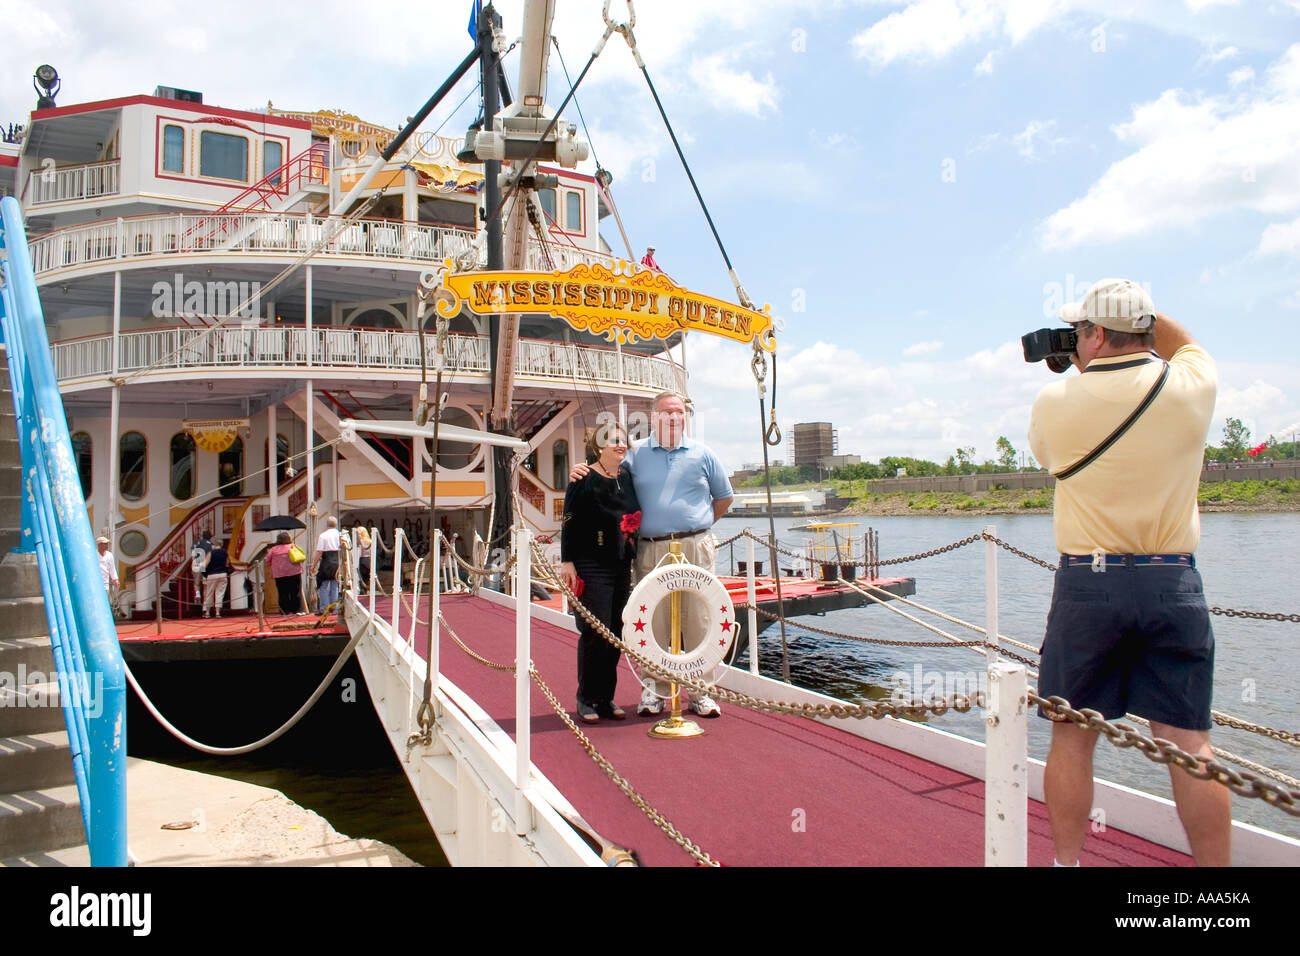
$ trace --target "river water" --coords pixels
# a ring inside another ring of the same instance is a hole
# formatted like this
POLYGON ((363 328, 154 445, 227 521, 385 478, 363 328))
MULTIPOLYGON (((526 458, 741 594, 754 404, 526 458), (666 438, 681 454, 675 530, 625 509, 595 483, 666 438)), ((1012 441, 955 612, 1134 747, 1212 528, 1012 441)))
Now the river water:
MULTIPOLYGON (((228 775, 281 790, 292 799, 327 818, 341 833, 390 842, 424 865, 446 864, 377 722, 366 731, 316 747, 311 732, 291 734, 270 749, 231 761, 207 758, 174 746, 143 755, 204 772, 228 775)), ((1228 608, 1297 613, 1295 566, 1300 546, 1300 514, 1203 514, 1199 562, 1209 603, 1228 608)), ((879 698, 919 673, 924 697, 928 680, 982 681, 983 658, 966 649, 891 647, 813 634, 793 619, 788 624, 790 663, 794 682, 853 702, 879 698)), ((1213 617, 1216 640, 1215 709, 1283 730, 1297 730, 1294 656, 1300 643, 1300 624, 1213 617)), ((923 516, 856 518, 858 542, 868 526, 879 532, 881 558, 909 555, 947 545, 993 525, 999 538, 1047 561, 1056 560, 1050 515, 986 517, 923 516)), ((985 611, 984 546, 978 542, 948 553, 886 570, 916 578, 917 602, 982 626, 985 611)), ((1052 588, 1051 572, 999 548, 998 552, 999 632, 1036 647, 1040 645, 1052 588)), ((936 640, 937 636, 881 607, 842 610, 804 621, 841 633, 887 639, 936 640)), ((1169 796, 1168 771, 1130 749, 1121 751, 1103 741, 1097 746, 1097 775, 1162 796, 1169 796)), ((1247 732, 1217 726, 1211 736, 1216 745, 1294 776, 1300 776, 1300 749, 1247 732)), ((1234 818, 1300 837, 1300 820, 1253 799, 1233 798, 1234 818)), ((929 718, 930 725, 982 741, 984 725, 978 711, 929 718)), ((764 635, 760 663, 764 675, 780 677, 780 633, 774 624, 764 635)), ((767 520, 723 518, 715 530, 720 541, 747 527, 766 535, 767 520)), ((1045 758, 1050 732, 1049 722, 1035 717, 1030 720, 1030 755, 1045 758)), ((797 519, 776 518, 777 539, 789 546, 803 545, 809 535, 789 530, 797 519)), ((732 559, 745 559, 744 540, 719 550, 718 572, 729 572, 732 559)), ((978 636, 974 632, 929 619, 965 640, 978 636)))

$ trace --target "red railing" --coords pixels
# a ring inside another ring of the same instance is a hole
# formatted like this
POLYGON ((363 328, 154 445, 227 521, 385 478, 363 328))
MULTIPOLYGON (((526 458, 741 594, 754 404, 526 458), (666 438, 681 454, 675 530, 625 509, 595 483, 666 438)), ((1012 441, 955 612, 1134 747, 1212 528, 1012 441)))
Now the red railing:
POLYGON ((326 180, 328 147, 323 144, 316 144, 290 159, 236 196, 215 212, 217 216, 238 212, 258 211, 259 207, 270 210, 270 204, 274 199, 288 196, 305 185, 323 185, 326 180), (246 204, 245 200, 256 194, 258 198, 253 204, 246 204))
MULTIPOLYGON (((381 436, 363 432, 363 438, 405 477, 410 478, 413 474, 413 447, 410 439, 381 436)), ((316 393, 334 407, 341 417, 358 418, 357 414, 338 398, 335 393, 326 391, 316 393)), ((341 395, 346 395, 354 404, 372 420, 380 420, 377 415, 362 402, 348 391, 342 391, 341 395)))
MULTIPOLYGON (((293 157, 238 194, 212 214, 201 219, 185 233, 186 240, 212 223, 224 231, 229 222, 220 217, 246 212, 270 211, 272 200, 287 197, 305 185, 324 185, 328 171, 327 154, 328 148, 323 143, 314 145, 293 157), (257 197, 251 204, 247 202, 253 195, 257 197)), ((205 238, 211 241, 217 237, 210 235, 205 238)))

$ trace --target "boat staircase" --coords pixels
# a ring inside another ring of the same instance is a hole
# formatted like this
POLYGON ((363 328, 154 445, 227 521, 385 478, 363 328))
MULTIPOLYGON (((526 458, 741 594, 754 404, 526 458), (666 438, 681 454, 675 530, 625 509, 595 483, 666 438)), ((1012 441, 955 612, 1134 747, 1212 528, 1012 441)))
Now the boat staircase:
MULTIPOLYGON (((363 431, 357 436, 408 480, 414 475, 413 460, 413 439, 400 436, 385 436, 363 431)), ((340 419, 379 421, 380 417, 361 400, 348 390, 316 391, 318 397, 332 408, 340 419)))
POLYGON ((328 196, 328 147, 318 142, 287 161, 241 192, 212 214, 198 219, 185 233, 182 244, 186 248, 201 246, 218 247, 228 252, 260 230, 289 229, 288 224, 242 215, 251 212, 288 212, 305 201, 328 196))
POLYGON ((139 613, 153 618, 154 612, 145 613, 157 598, 163 601, 165 615, 169 618, 191 616, 200 610, 202 599, 196 596, 196 579, 191 569, 191 551, 205 531, 212 535, 227 534, 221 522, 222 509, 233 506, 241 507, 240 516, 229 533, 231 539, 228 550, 232 558, 241 553, 247 534, 244 516, 257 496, 224 497, 218 495, 198 505, 166 535, 150 555, 134 567, 135 591, 134 605, 139 613))
MULTIPOLYGON (((355 453, 367 461, 382 477, 401 489, 402 496, 420 497, 420 490, 413 485, 412 457, 409 443, 404 457, 401 445, 393 444, 390 437, 388 445, 377 445, 368 440, 360 440, 342 447, 343 457, 350 457, 355 453)), ((322 439, 335 440, 342 436, 341 420, 354 418, 355 413, 340 396, 347 393, 317 391, 313 391, 313 429, 322 439)), ((305 423, 307 419, 307 402, 305 390, 299 389, 284 399, 284 404, 305 423)), ((352 399, 353 404, 359 404, 356 399, 352 399)))
MULTIPOLYGON (((526 399, 513 402, 513 416, 516 434, 529 444, 530 450, 534 451, 552 436, 557 429, 568 421, 571 414, 577 411, 578 403, 559 399, 526 399)), ((555 489, 534 471, 525 462, 525 467, 518 470, 519 499, 522 503, 522 517, 538 531, 556 527, 563 513, 564 491, 555 489)))

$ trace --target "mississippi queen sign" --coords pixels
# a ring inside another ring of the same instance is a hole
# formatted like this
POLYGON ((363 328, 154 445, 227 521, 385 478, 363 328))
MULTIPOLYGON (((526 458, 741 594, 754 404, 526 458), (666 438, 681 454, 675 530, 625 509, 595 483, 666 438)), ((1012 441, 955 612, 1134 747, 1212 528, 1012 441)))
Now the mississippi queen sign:
POLYGON ((619 260, 613 269, 600 264, 580 264, 564 272, 455 272, 453 259, 446 259, 442 268, 421 277, 426 288, 443 291, 436 295, 436 308, 443 317, 452 318, 464 308, 479 315, 529 313, 544 313, 566 321, 572 328, 623 343, 656 338, 665 339, 676 332, 690 329, 743 342, 755 341, 768 352, 776 349, 770 305, 758 311, 690 291, 673 283, 666 275, 619 260))

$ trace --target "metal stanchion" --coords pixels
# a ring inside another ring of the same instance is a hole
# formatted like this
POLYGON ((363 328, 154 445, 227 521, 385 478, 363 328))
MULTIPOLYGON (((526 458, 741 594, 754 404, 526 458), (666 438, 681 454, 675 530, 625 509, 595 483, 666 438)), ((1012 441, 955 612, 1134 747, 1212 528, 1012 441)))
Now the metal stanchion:
MULTIPOLYGON (((670 716, 656 723, 648 732, 650 736, 660 738, 686 738, 699 736, 705 733, 694 721, 682 716, 681 701, 678 684, 674 681, 670 681, 670 691, 672 703, 670 716)), ((681 594, 677 591, 670 593, 670 613, 671 653, 675 655, 682 653, 681 594)), ((674 541, 670 545, 670 553, 676 563, 684 563, 680 542, 674 541)))

